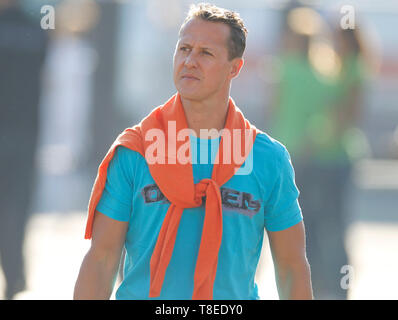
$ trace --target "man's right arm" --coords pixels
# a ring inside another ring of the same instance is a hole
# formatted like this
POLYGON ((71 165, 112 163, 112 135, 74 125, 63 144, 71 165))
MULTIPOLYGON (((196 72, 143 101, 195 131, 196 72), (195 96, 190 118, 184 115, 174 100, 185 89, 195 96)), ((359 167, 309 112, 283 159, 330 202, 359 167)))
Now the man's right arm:
POLYGON ((92 300, 99 299, 109 299, 112 293, 118 270, 122 251, 128 226, 128 222, 118 221, 108 217, 100 212, 96 211, 93 226, 91 246, 83 260, 75 286, 73 299, 79 299, 92 300))

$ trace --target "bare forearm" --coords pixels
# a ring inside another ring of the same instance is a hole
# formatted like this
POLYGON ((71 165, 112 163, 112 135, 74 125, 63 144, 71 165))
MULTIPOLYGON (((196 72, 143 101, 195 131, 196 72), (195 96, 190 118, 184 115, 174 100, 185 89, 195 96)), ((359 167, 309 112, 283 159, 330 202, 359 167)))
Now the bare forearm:
POLYGON ((74 293, 74 299, 79 300, 79 299, 90 300, 100 300, 109 299, 112 293, 113 288, 118 269, 119 261, 114 258, 109 259, 109 258, 98 256, 90 250, 84 258, 75 286, 74 293))
POLYGON ((285 300, 304 300, 313 299, 311 280, 310 272, 310 268, 307 261, 303 261, 298 263, 293 264, 283 267, 276 267, 276 280, 280 299, 285 300))

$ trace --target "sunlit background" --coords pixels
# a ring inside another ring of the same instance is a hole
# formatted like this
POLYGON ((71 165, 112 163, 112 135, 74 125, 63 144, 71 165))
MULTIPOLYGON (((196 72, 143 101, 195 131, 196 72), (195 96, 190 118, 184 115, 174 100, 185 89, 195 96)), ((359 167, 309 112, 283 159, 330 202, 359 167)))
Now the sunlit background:
MULTIPOLYGON (((5 272, 0 272, 0 299, 71 299, 80 264, 90 244, 88 240, 83 240, 87 204, 98 165, 116 136, 125 128, 134 125, 152 109, 166 101, 175 91, 172 79, 172 58, 179 28, 192 1, 181 0, 101 0, 30 0, 20 1, 0 0, 0 186, 1 262, 3 266, 12 259, 14 228, 26 224, 23 251, 25 259, 25 286, 20 282, 14 285, 14 294, 6 294, 5 272), (44 5, 54 6, 56 28, 45 30, 40 27, 47 12, 40 12, 44 5), (13 2, 21 4, 16 8, 9 9, 13 2), (25 187, 32 183, 31 193, 25 187), (23 172, 33 173, 33 179, 23 172)), ((329 153, 328 144, 339 132, 346 157, 343 162, 349 169, 342 178, 342 224, 330 226, 343 234, 349 269, 337 270, 338 277, 333 280, 346 285, 348 299, 398 299, 398 97, 398 3, 392 0, 320 1, 245 0, 218 0, 211 3, 239 12, 249 30, 244 67, 240 75, 233 81, 231 95, 249 120, 260 129, 287 145, 299 178, 301 168, 324 155, 331 164, 335 159, 329 153), (343 54, 352 43, 341 35, 342 25, 347 22, 347 12, 341 9, 348 5, 355 10, 354 30, 360 35, 361 59, 347 64, 343 54), (337 106, 341 112, 337 116, 330 111, 330 106, 337 106), (351 124, 343 131, 339 125, 347 121, 351 124), (306 134, 312 138, 304 144, 306 134)), ((278 299, 268 244, 266 239, 257 274, 260 299, 278 299)), ((336 253, 330 243, 337 241, 332 233, 325 232, 317 243, 322 254, 333 260, 336 253)), ((329 177, 317 185, 319 194, 325 189, 332 198, 341 186, 327 187, 329 177)), ((303 174, 297 182, 299 189, 303 191, 311 176, 303 174)), ((325 291, 320 298, 336 298, 334 293, 325 291)), ((324 282, 329 277, 325 267, 324 282)), ((326 258, 319 263, 328 263, 326 258)), ((326 218, 320 214, 318 220, 326 218)))

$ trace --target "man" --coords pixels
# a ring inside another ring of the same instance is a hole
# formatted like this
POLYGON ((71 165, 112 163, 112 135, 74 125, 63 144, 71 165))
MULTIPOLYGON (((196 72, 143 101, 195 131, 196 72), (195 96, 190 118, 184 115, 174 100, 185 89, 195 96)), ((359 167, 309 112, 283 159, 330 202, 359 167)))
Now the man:
POLYGON ((275 264, 280 299, 312 299, 309 266, 306 259, 304 226, 297 199, 298 194, 288 152, 281 144, 255 128, 247 121, 229 96, 231 80, 241 71, 247 31, 237 13, 206 4, 192 6, 181 28, 174 56, 174 77, 177 93, 163 105, 157 108, 137 126, 127 129, 118 137, 101 164, 90 200, 86 234, 86 238, 92 238, 91 247, 85 257, 76 283, 74 299, 110 299, 123 245, 126 249, 124 278, 116 294, 116 299, 260 299, 254 279, 266 227, 275 264), (218 147, 218 151, 208 153, 208 145, 218 147), (235 154, 240 154, 245 149, 243 160, 235 154), (211 134, 203 137, 204 130, 211 134))

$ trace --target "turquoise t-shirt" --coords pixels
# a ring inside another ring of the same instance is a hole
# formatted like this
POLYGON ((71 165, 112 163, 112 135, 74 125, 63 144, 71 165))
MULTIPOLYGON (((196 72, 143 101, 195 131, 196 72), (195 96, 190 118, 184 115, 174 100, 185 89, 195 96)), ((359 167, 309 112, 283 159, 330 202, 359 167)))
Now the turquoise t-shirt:
MULTIPOLYGON (((256 136, 253 148, 245 163, 235 175, 221 187, 223 211, 223 232, 213 293, 213 299, 220 300, 226 299, 253 300, 259 299, 257 286, 255 282, 255 274, 261 251, 265 227, 268 231, 281 231, 298 223, 303 219, 298 200, 299 192, 294 181, 294 173, 289 154, 283 145, 263 132, 256 136)), ((125 243, 126 254, 124 268, 124 278, 116 293, 116 299, 142 299, 188 300, 192 298, 196 260, 199 248, 205 212, 204 206, 184 210, 179 226, 172 256, 164 280, 160 296, 156 298, 149 298, 150 272, 150 261, 162 223, 170 203, 160 191, 151 175, 145 159, 137 152, 124 147, 118 147, 108 169, 106 185, 100 201, 96 209, 111 218, 129 222, 125 243)), ((204 140, 191 136, 194 184, 205 178, 211 178, 213 163, 217 151, 219 139, 204 140)))

